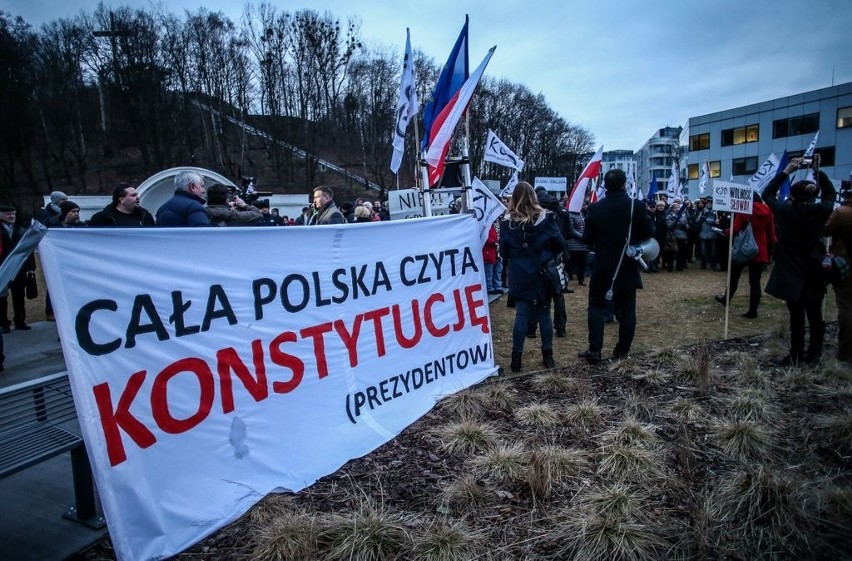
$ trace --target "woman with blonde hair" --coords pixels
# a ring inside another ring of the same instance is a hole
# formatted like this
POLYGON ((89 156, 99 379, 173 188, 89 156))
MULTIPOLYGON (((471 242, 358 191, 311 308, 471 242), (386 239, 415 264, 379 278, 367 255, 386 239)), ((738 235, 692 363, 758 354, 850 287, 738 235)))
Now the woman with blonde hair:
POLYGON ((564 246, 562 237, 551 213, 543 209, 539 204, 532 186, 526 182, 519 182, 514 189, 500 227, 499 242, 500 255, 509 261, 508 281, 509 294, 514 298, 516 314, 513 329, 511 371, 520 372, 524 344, 530 319, 536 319, 540 328, 543 365, 549 368, 555 367, 553 356, 553 327, 550 312, 551 291, 541 271, 545 263, 560 256, 564 246))

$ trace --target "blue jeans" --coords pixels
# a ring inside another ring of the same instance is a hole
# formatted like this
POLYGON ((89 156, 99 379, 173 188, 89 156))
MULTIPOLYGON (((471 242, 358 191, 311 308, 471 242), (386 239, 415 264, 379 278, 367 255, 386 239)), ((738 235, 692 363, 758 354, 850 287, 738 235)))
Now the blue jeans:
POLYGON ((550 299, 536 304, 526 300, 516 299, 515 304, 516 315, 513 327, 512 342, 512 353, 522 353, 530 320, 534 317, 538 324, 542 350, 551 350, 553 346, 553 326, 550 311, 550 299))
POLYGON ((495 264, 484 263, 484 273, 486 284, 486 290, 490 291, 494 290, 494 276, 495 264))

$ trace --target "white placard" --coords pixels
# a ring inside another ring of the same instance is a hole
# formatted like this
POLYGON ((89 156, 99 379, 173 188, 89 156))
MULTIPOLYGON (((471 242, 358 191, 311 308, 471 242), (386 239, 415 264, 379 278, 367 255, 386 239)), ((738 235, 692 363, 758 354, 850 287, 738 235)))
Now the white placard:
POLYGON ((716 180, 713 184, 713 209, 716 211, 727 211, 748 214, 752 214, 753 193, 753 189, 748 186, 731 182, 716 180))

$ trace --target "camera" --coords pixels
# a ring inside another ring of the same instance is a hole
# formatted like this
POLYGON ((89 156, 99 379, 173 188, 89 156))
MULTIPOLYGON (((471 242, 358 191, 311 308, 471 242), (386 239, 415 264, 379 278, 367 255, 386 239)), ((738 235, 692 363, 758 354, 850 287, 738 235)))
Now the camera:
POLYGON ((256 177, 244 176, 241 179, 241 185, 239 189, 235 187, 229 187, 229 200, 233 201, 235 197, 239 196, 247 205, 254 205, 257 200, 261 197, 267 197, 272 195, 272 193, 267 191, 260 191, 256 190, 256 177))
POLYGON ((801 164, 800 163, 800 168, 804 168, 811 167, 813 163, 813 158, 811 157, 807 157, 809 158, 803 158, 801 164))

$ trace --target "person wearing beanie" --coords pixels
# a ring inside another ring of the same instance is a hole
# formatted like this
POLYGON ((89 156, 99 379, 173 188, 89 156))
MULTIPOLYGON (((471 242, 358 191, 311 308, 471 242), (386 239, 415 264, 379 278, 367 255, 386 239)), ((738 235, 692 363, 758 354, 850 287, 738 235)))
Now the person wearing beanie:
POLYGON ((812 163, 819 185, 807 180, 795 182, 791 187, 792 204, 779 201, 777 194, 780 187, 796 170, 811 167, 800 157, 791 159, 787 167, 773 178, 764 190, 763 199, 773 212, 778 238, 773 254, 773 267, 764 292, 787 302, 790 321, 790 353, 777 364, 784 366, 798 366, 803 363, 816 363, 821 359, 825 329, 822 314, 822 305, 826 290, 822 273, 822 263, 826 250, 822 242, 823 230, 833 210, 836 194, 836 190, 832 182, 819 168, 820 156, 815 153, 812 163), (808 346, 805 352, 805 319, 811 328, 808 346), (821 202, 814 201, 821 190, 821 202))
POLYGON ((89 226, 96 227, 128 228, 145 227, 155 226, 154 216, 140 205, 139 195, 135 187, 127 183, 121 183, 113 190, 111 203, 102 210, 94 214, 89 222, 89 226))
POLYGON ((69 200, 66 200, 60 204, 60 212, 58 224, 61 227, 75 227, 81 225, 79 212, 80 208, 79 205, 69 200))
POLYGON ((50 201, 40 212, 35 218, 38 221, 48 227, 56 225, 59 221, 60 207, 61 203, 69 199, 64 192, 58 191, 53 191, 49 197, 50 201))

